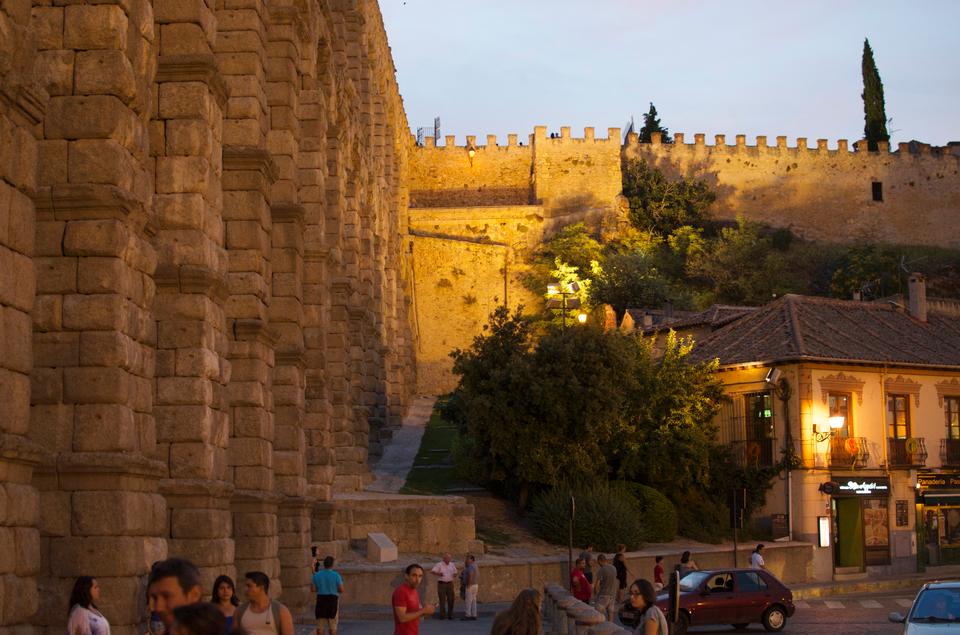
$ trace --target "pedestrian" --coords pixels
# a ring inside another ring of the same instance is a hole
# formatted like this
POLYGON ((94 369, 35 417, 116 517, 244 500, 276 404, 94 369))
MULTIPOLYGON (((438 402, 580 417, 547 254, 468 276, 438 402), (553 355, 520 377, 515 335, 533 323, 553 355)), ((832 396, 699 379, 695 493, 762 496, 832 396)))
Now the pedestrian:
POLYGON ((245 572, 245 593, 247 602, 239 606, 234 617, 235 626, 248 635, 294 635, 293 619, 289 609, 281 603, 269 597, 270 578, 263 572, 259 571, 245 572))
POLYGON ((655 558, 655 564, 653 572, 654 574, 654 579, 653 583, 655 591, 659 591, 665 586, 664 577, 665 571, 662 563, 663 559, 663 555, 657 555, 655 558))
POLYGON ((763 543, 757 545, 755 549, 751 555, 751 568, 758 569, 766 569, 765 562, 761 552, 765 548, 763 543))
POLYGON ((536 589, 528 588, 521 591, 507 610, 497 614, 494 620, 490 633, 492 635, 540 635, 542 626, 541 621, 541 595, 536 589))
POLYGON ((680 580, 691 571, 699 570, 699 568, 693 559, 692 559, 690 551, 684 551, 681 556, 681 560, 678 569, 680 580))
POLYGON ((462 580, 465 609, 464 620, 473 621, 477 620, 478 615, 477 602, 479 583, 479 570, 477 565, 475 556, 472 554, 467 554, 465 560, 465 566, 462 574, 462 580))
POLYGON ((647 579, 638 579, 630 586, 630 605, 641 614, 633 635, 668 635, 669 631, 666 618, 663 613, 656 605, 656 592, 652 584, 647 579))
POLYGON ((394 635, 419 635, 420 617, 434 615, 436 608, 433 604, 422 605, 417 588, 423 579, 424 569, 418 564, 412 564, 407 566, 404 572, 404 581, 394 591, 392 597, 392 604, 395 628, 394 635))
POLYGON ((76 579, 69 599, 68 614, 67 635, 110 635, 110 626, 108 621, 99 610, 96 604, 100 599, 100 588, 96 578, 89 576, 81 576, 76 579))
POLYGON ((574 597, 579 600, 585 603, 589 603, 591 596, 591 586, 584 573, 585 562, 583 558, 578 558, 575 562, 574 568, 571 572, 571 590, 574 597))
POLYGON ((173 610, 174 621, 171 635, 226 635, 229 631, 226 618, 218 606, 212 603, 196 603, 179 607, 173 610))
POLYGON ((317 621, 317 635, 323 635, 325 629, 332 635, 336 635, 338 623, 339 603, 339 597, 344 591, 343 579, 339 573, 333 569, 334 563, 334 557, 329 555, 323 559, 323 568, 313 574, 312 579, 313 588, 316 594, 315 617, 317 621))
POLYGON ((625 597, 627 586, 627 582, 629 573, 626 564, 625 553, 618 551, 613 560, 613 565, 617 572, 618 587, 617 596, 617 603, 619 604, 623 603, 625 597))
POLYGON ((584 574, 591 585, 593 582, 593 561, 594 557, 593 550, 594 548, 592 544, 588 544, 580 554, 579 558, 583 559, 585 564, 584 569, 584 574))
POLYGON ((155 614, 167 632, 171 630, 174 619, 173 612, 176 608, 200 602, 203 594, 200 584, 200 573, 196 566, 188 560, 180 558, 171 558, 154 563, 149 574, 147 592, 150 611, 155 614))
POLYGON ((443 554, 442 561, 438 563, 429 571, 434 575, 438 576, 437 590, 438 594, 438 604, 439 612, 437 616, 440 619, 444 619, 453 620, 454 592, 454 581, 457 576, 457 567, 452 561, 450 552, 443 554))
POLYGON ((211 595, 211 600, 224 616, 226 624, 226 628, 228 632, 232 630, 233 622, 236 609, 239 603, 236 593, 236 589, 234 581, 228 575, 221 575, 216 578, 211 595))
POLYGON ((597 558, 598 566, 595 587, 596 598, 595 609, 606 617, 607 621, 613 622, 616 610, 616 597, 619 584, 617 577, 617 570, 608 560, 606 554, 599 554, 597 558))

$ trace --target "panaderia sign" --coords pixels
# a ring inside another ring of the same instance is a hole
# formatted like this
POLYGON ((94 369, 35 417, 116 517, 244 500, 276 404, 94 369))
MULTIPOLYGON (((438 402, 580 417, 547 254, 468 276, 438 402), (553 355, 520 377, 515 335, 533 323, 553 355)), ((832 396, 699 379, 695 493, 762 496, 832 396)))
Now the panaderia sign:
POLYGON ((960 474, 922 474, 917 476, 917 486, 923 489, 960 489, 960 474))

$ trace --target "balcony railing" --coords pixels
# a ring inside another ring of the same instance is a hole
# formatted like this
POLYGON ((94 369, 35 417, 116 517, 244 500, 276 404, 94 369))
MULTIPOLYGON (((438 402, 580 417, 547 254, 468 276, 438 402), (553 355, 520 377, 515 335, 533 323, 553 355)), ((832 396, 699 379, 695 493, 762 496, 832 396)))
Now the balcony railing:
POLYGON ((734 460, 738 466, 745 467, 771 467, 776 463, 775 452, 775 439, 754 439, 752 440, 741 440, 730 442, 729 445, 734 460))
POLYGON ((831 468, 848 469, 866 469, 870 456, 866 437, 839 437, 835 436, 830 439, 830 452, 829 459, 831 468))
POLYGON ((925 466, 925 464, 928 454, 925 447, 925 439, 916 437, 904 439, 888 438, 888 462, 890 468, 912 468, 925 466))
POLYGON ((960 467, 960 439, 941 439, 940 450, 940 456, 942 467, 960 467))

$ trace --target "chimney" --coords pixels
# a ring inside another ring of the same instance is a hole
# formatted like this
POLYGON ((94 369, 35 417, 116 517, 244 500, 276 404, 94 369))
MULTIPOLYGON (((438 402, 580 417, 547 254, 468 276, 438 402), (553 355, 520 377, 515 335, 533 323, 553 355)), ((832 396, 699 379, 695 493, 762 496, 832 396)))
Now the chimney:
POLYGON ((909 303, 908 303, 910 315, 922 322, 927 322, 927 306, 925 280, 925 275, 915 272, 909 276, 909 303))
POLYGON ((642 317, 642 324, 644 328, 649 328, 653 326, 653 316, 645 312, 642 317))

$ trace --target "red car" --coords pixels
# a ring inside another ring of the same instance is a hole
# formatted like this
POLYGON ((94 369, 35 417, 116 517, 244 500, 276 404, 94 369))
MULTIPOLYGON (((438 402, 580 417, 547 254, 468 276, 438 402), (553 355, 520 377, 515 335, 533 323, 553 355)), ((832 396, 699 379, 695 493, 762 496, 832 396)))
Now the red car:
MULTIPOLYGON (((682 633, 690 626, 729 624, 741 630, 751 623, 761 623, 767 631, 779 631, 784 628, 787 618, 794 614, 795 608, 791 591, 767 570, 745 569, 718 569, 690 572, 680 581, 680 626, 677 630, 682 633)), ((636 613, 628 604, 620 612, 621 622, 629 626, 635 625, 636 613)), ((657 604, 670 620, 668 594, 662 593, 658 598, 657 604)))

